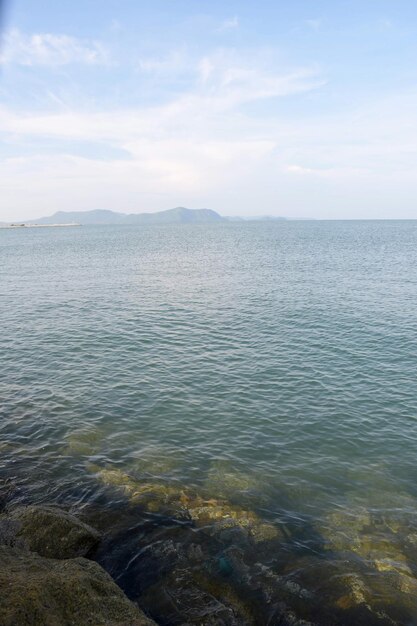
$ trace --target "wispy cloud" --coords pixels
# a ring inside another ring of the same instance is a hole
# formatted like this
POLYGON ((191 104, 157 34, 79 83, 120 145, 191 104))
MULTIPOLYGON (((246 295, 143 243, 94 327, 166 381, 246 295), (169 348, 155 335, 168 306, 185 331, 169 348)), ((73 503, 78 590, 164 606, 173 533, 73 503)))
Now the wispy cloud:
POLYGON ((313 90, 322 86, 325 82, 317 67, 276 67, 272 59, 267 59, 253 51, 241 55, 233 49, 222 48, 197 59, 188 55, 186 49, 173 50, 162 58, 142 58, 138 64, 139 71, 154 78, 168 77, 173 80, 180 77, 185 80, 183 90, 172 102, 172 107, 184 106, 201 107, 201 111, 212 111, 227 110, 248 102, 286 96, 313 90))
POLYGON ((165 128, 171 136, 174 128, 177 136, 184 129, 191 129, 195 120, 196 125, 201 124, 201 133, 206 128, 203 121, 219 120, 218 115, 226 117, 237 110, 242 104, 273 98, 281 98, 318 89, 325 83, 317 68, 305 67, 278 70, 270 68, 253 54, 242 56, 231 50, 220 50, 193 62, 181 53, 174 52, 163 59, 143 59, 140 64, 144 71, 158 74, 163 70, 181 71, 186 66, 194 80, 190 88, 174 96, 164 105, 126 110, 113 110, 108 112, 82 113, 76 110, 44 115, 18 114, 0 110, 0 131, 9 131, 14 133, 55 137, 91 138, 101 140, 121 140, 141 134, 147 129, 150 135, 165 128))
POLYGON ((416 94, 399 94, 392 102, 378 99, 353 111, 351 106, 337 113, 307 111, 302 117, 282 114, 287 106, 277 106, 276 100, 310 93, 319 96, 326 79, 318 66, 289 67, 268 51, 218 49, 194 59, 185 49, 175 49, 163 57, 140 59, 141 76, 135 74, 136 79, 165 82, 165 74, 181 78, 182 89, 174 91, 157 104, 105 107, 90 102, 84 109, 79 102, 66 107, 52 94, 49 101, 56 100, 55 113, 0 109, 0 132, 4 141, 29 146, 32 150, 18 157, 3 157, 0 173, 2 219, 35 217, 57 209, 90 208, 99 207, 130 211, 164 209, 176 203, 194 206, 209 206, 224 213, 253 214, 254 209, 265 213, 285 210, 296 214, 331 217, 335 209, 348 215, 368 197, 379 207, 398 200, 399 189, 416 190, 415 156, 417 149, 416 94), (255 114, 255 103, 261 103, 266 115, 255 114), (88 150, 81 149, 88 142, 88 150))
POLYGON ((216 30, 219 33, 232 30, 239 28, 239 20, 238 16, 234 16, 231 18, 227 19, 222 22, 216 30))
POLYGON ((260 206, 269 211, 287 202, 296 212, 318 216, 318 206, 306 206, 306 198, 321 197, 320 214, 331 216, 334 209, 352 216, 352 206, 361 207, 361 200, 369 196, 378 198, 377 210, 403 199, 399 190, 415 188, 416 121, 413 115, 416 96, 409 94, 407 109, 404 94, 394 101, 378 102, 356 115, 351 112, 322 119, 284 121, 279 117, 253 118, 228 108, 213 108, 212 96, 195 92, 159 107, 101 112, 76 111, 51 115, 22 115, 0 110, 0 131, 10 133, 11 141, 22 140, 27 144, 38 139, 83 141, 116 147, 124 151, 128 158, 111 157, 104 159, 70 154, 67 141, 57 154, 40 153, 24 157, 3 159, 0 175, 4 212, 17 204, 21 209, 16 218, 62 208, 99 206, 122 210, 153 210, 165 208, 176 201, 194 206, 208 205, 224 213, 238 201, 239 211, 244 214, 260 206))
MULTIPOLYGON (((306 68, 277 70, 254 54, 241 55, 229 50, 221 50, 195 60, 173 53, 161 59, 142 60, 142 70, 158 75, 168 69, 174 73, 186 66, 193 78, 189 88, 173 97, 165 104, 124 109, 84 111, 77 107, 63 109, 57 101, 57 113, 18 113, 0 108, 0 132, 7 141, 24 141, 26 145, 33 144, 33 153, 19 159, 11 158, 3 160, 0 177, 3 190, 1 204, 7 207, 13 196, 22 208, 26 206, 24 190, 31 187, 32 204, 28 209, 32 213, 56 208, 57 189, 60 207, 97 205, 130 210, 166 208, 166 201, 160 191, 189 205, 210 204, 210 195, 233 185, 238 189, 242 180, 261 179, 276 166, 274 154, 279 144, 279 134, 240 111, 240 106, 246 103, 287 96, 317 88, 323 81, 316 69, 306 68), (94 145, 109 147, 107 159, 94 158, 94 145), (80 157, 79 142, 91 142, 90 157, 80 157), (43 148, 35 149, 39 141, 54 146, 54 154, 49 154, 43 148), (139 194, 143 206, 132 206, 133 199, 139 194), (115 149, 124 152, 124 158, 114 157, 115 149), (76 149, 71 155, 71 141, 76 149), (73 180, 78 181, 74 192, 73 180), (201 194, 208 197, 204 202, 201 194)), ((211 205, 220 209, 219 203, 212 198, 211 205)))
POLYGON ((26 34, 14 28, 3 36, 3 51, 0 55, 0 63, 4 65, 11 64, 30 66, 42 65, 47 66, 58 66, 76 63, 80 63, 92 65, 107 63, 107 52, 99 41, 82 40, 63 34, 40 33, 26 34))
POLYGON ((161 75, 168 74, 173 74, 177 75, 182 72, 190 69, 190 62, 186 55, 185 48, 170 51, 168 54, 162 57, 151 57, 139 59, 137 66, 140 71, 149 74, 161 75))
POLYGON ((199 74, 199 88, 195 91, 195 95, 208 102, 216 109, 229 109, 248 102, 283 97, 316 89, 322 86, 325 82, 317 67, 283 68, 272 68, 254 54, 238 55, 232 50, 222 50, 204 57, 198 62, 199 74))

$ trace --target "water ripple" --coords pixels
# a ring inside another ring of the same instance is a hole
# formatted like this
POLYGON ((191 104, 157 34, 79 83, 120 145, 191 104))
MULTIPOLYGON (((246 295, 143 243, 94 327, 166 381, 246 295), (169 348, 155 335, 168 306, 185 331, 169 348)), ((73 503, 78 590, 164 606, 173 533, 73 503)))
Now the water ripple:
MULTIPOLYGON (((127 496, 116 487, 103 486, 92 467, 116 469, 136 480, 183 486, 253 511, 263 522, 285 530, 285 542, 257 556, 267 568, 274 564, 268 575, 248 556, 253 579, 260 588, 273 578, 281 590, 284 582, 315 594, 319 579, 323 593, 334 594, 335 616, 367 585, 382 597, 382 579, 396 575, 392 588, 411 583, 398 575, 403 555, 409 572, 417 573, 417 551, 412 546, 417 506, 417 389, 415 379, 417 368, 417 226, 415 222, 319 222, 315 223, 237 224, 201 227, 107 228, 8 230, 0 231, 1 363, 0 396, 0 476, 13 479, 23 501, 60 501, 85 510, 100 505, 120 515, 127 496), (365 568, 351 595, 334 591, 347 571, 339 563, 347 558, 365 568), (377 558, 371 534, 386 546, 377 558)), ((121 548, 127 571, 115 572, 123 582, 133 570, 141 580, 140 555, 146 553, 153 564, 162 544, 178 532, 188 546, 190 531, 211 564, 215 558, 213 545, 206 547, 202 534, 177 526, 182 523, 144 512, 126 517, 126 544, 121 548), (137 535, 150 523, 156 540, 147 547, 137 535)), ((408 603, 396 598, 392 619, 409 619, 408 603)), ((229 555, 219 562, 238 579, 239 564, 229 555)), ((349 618, 345 615, 332 623, 371 623, 369 615, 349 618)), ((319 609, 304 610, 300 597, 296 609, 311 620, 319 609)), ((118 559, 106 562, 110 571, 118 559)), ((252 599, 260 612, 261 599, 252 599)))

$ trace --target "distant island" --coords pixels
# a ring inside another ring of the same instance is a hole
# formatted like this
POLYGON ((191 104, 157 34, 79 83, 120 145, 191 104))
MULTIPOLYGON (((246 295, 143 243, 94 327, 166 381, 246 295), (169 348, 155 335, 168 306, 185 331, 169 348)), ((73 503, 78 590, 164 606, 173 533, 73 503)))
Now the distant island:
POLYGON ((34 223, 38 225, 58 224, 71 222, 83 225, 115 225, 158 224, 212 223, 225 220, 224 218, 214 211, 209 209, 189 209, 182 207, 178 207, 173 209, 152 213, 128 214, 116 212, 109 210, 98 210, 69 212, 59 211, 49 217, 38 218, 27 224, 34 223))
POLYGON ((201 224, 221 222, 264 221, 285 221, 292 218, 277 216, 232 217, 222 216, 212 209, 190 209, 183 207, 177 207, 172 209, 151 213, 133 213, 129 214, 100 209, 87 211, 77 211, 71 212, 59 211, 50 216, 25 221, 6 224, 0 224, 0 227, 11 228, 55 226, 100 225, 171 224, 186 224, 190 223, 201 224))

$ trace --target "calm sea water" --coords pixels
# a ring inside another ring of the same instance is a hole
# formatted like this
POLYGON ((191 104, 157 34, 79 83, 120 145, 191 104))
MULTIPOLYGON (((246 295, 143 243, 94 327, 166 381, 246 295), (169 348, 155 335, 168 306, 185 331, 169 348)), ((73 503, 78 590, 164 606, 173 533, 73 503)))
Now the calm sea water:
POLYGON ((133 598, 138 599, 161 624, 291 624, 291 614, 319 624, 417 624, 417 221, 353 222, 234 223, 205 226, 96 227, 0 230, 0 476, 7 480, 15 501, 56 502, 120 526, 97 557, 133 598), (237 534, 217 536, 159 508, 132 505, 130 480, 171 489, 186 489, 233 507, 235 517, 250 510, 262 528, 278 528, 279 537, 263 538, 254 546, 242 523, 237 534), (251 606, 247 610, 203 582, 204 591, 219 604, 193 617, 193 608, 175 587, 169 604, 160 598, 173 583, 180 562, 182 575, 219 581, 245 603, 251 589, 251 606), (204 557, 181 562, 179 546, 190 546, 190 531, 204 557), (175 545, 175 557, 148 551, 162 543, 175 545), (284 599, 287 622, 280 622, 284 599), (149 580, 150 562, 156 573, 149 580))

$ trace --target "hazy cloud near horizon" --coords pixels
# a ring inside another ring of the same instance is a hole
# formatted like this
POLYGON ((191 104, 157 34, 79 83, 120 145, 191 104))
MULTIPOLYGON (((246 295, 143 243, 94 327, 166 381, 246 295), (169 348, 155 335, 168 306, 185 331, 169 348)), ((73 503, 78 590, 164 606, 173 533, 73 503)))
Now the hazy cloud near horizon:
POLYGON ((110 209, 123 212, 157 211, 175 206, 208 207, 227 215, 268 214, 324 218, 417 218, 417 132, 415 74, 417 8, 410 2, 359 3, 336 7, 330 0, 315 2, 314 12, 308 0, 295 0, 289 8, 268 0, 253 5, 249 0, 224 3, 198 0, 192 6, 181 0, 173 7, 160 0, 150 4, 125 0, 120 9, 91 0, 87 6, 77 0, 68 8, 46 0, 35 16, 27 0, 10 7, 0 55, 0 93, 1 171, 0 221, 34 218, 60 210, 110 209))

